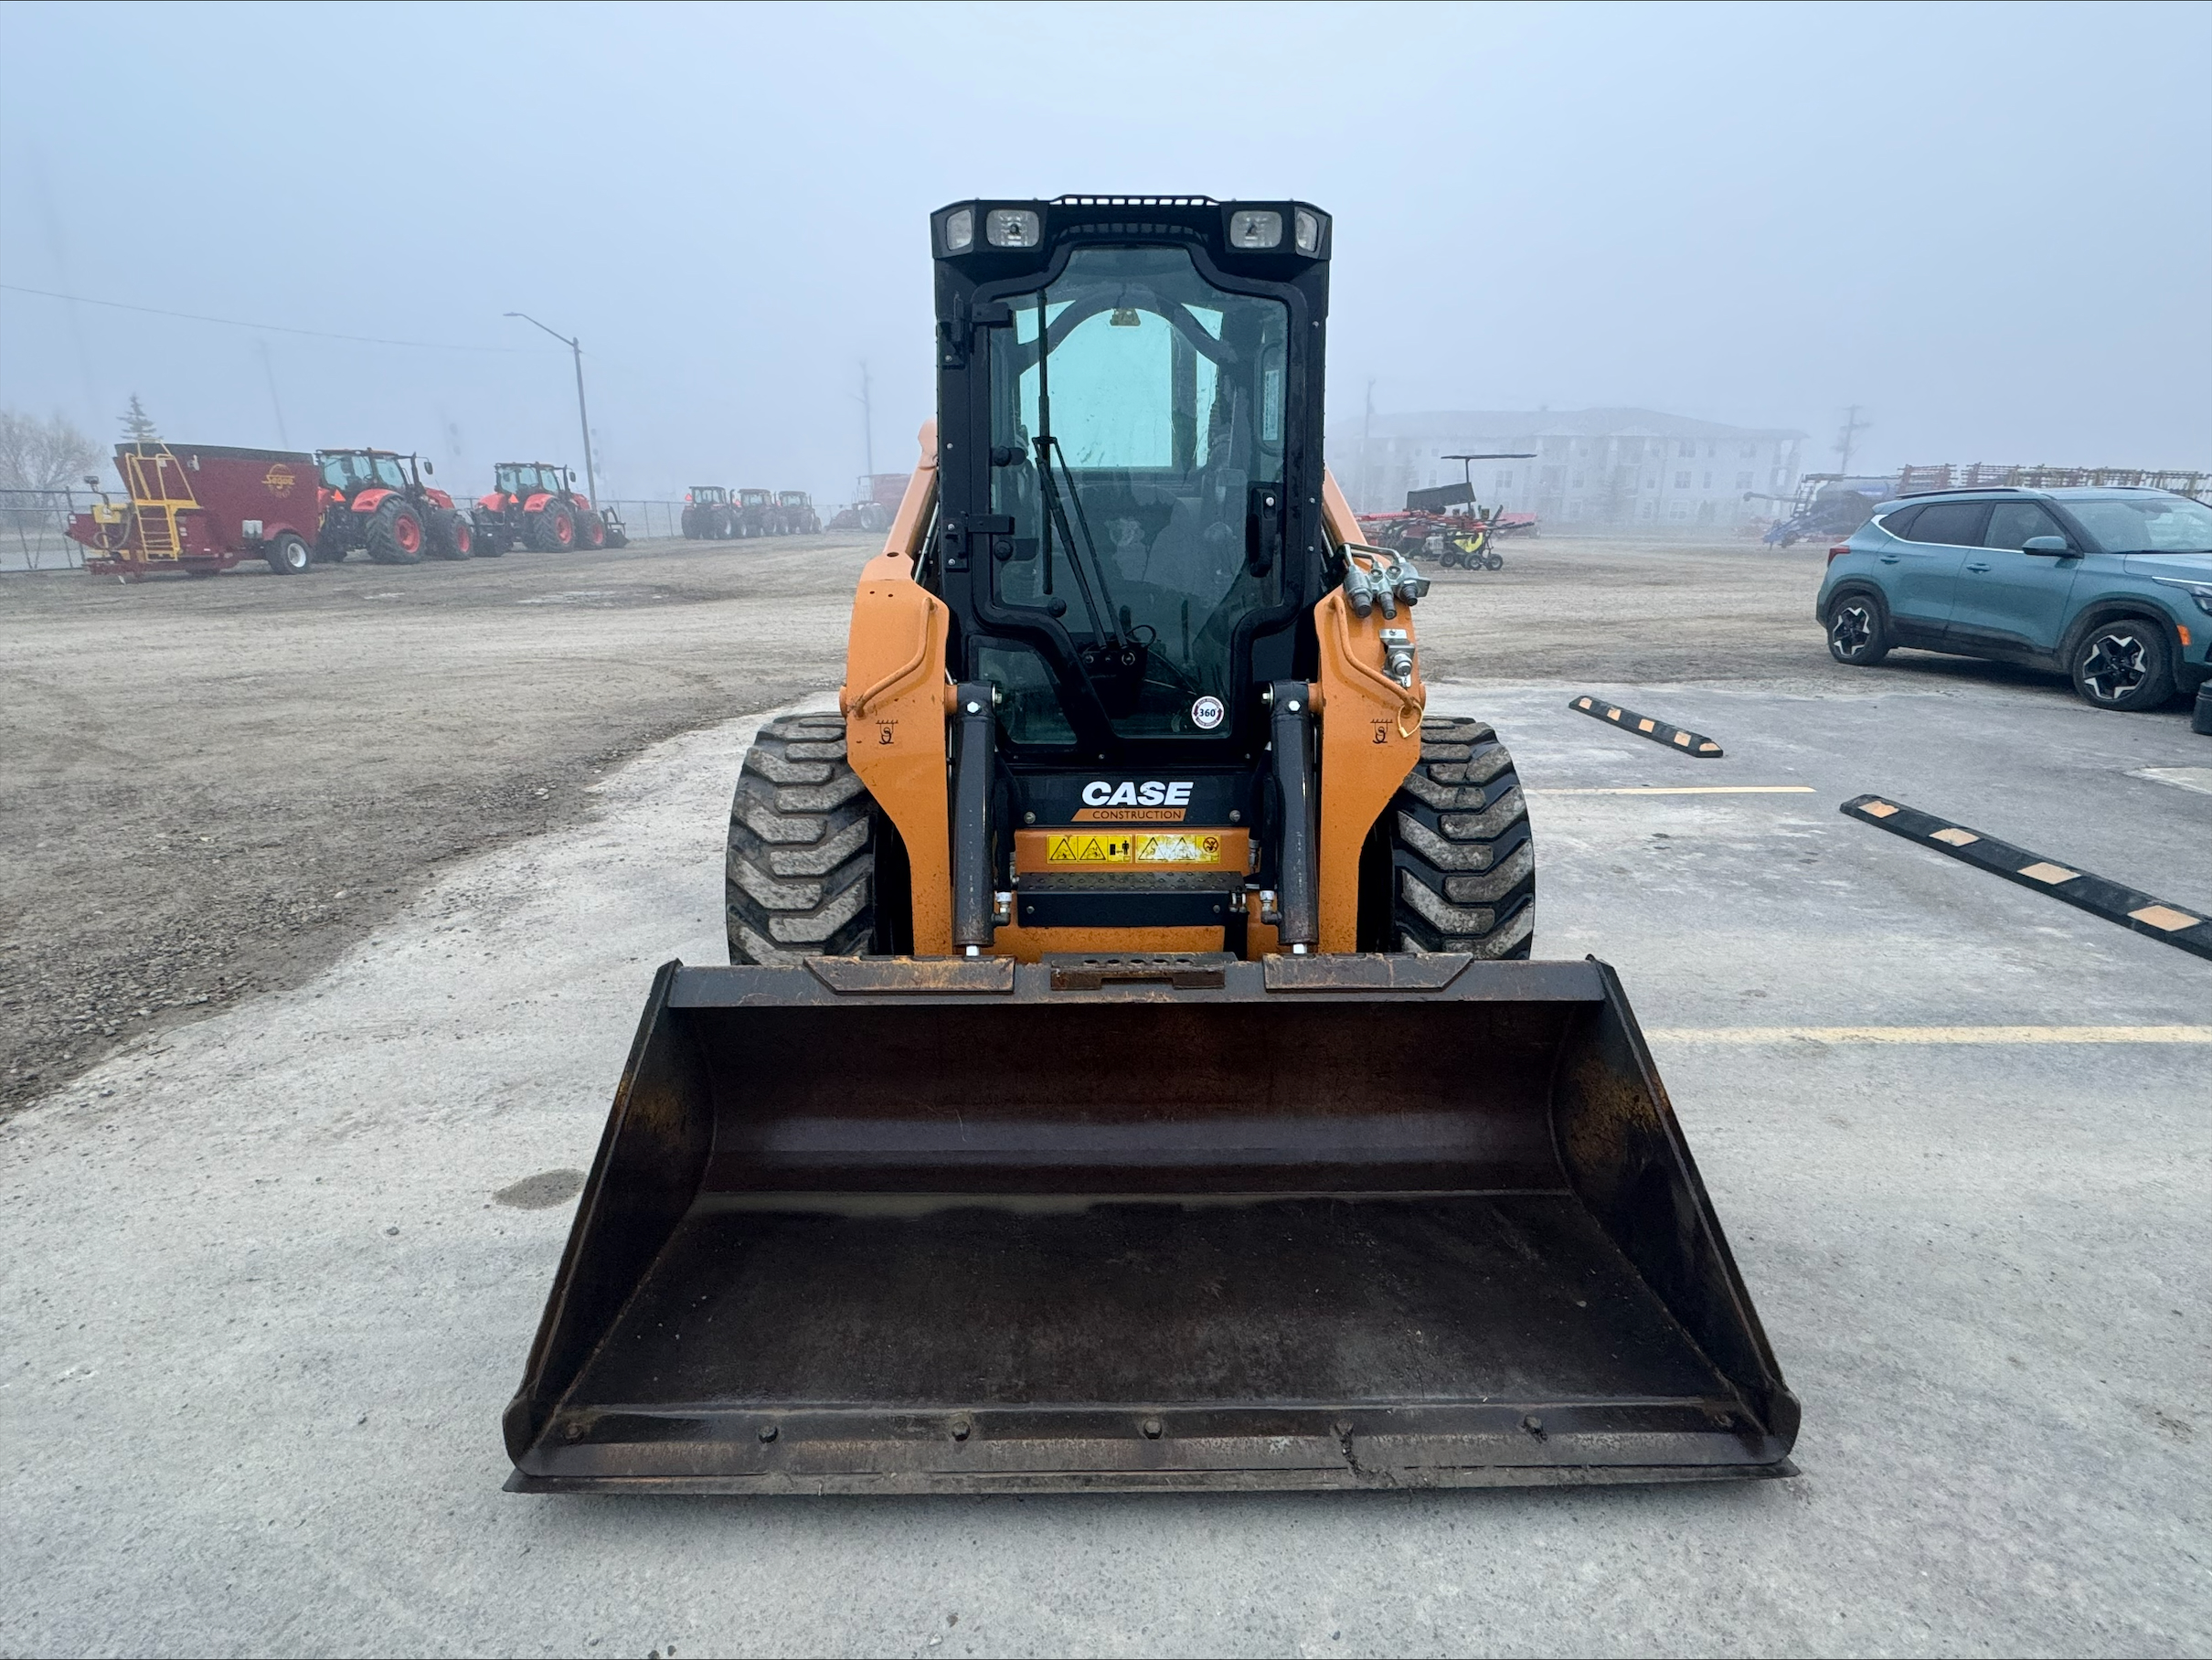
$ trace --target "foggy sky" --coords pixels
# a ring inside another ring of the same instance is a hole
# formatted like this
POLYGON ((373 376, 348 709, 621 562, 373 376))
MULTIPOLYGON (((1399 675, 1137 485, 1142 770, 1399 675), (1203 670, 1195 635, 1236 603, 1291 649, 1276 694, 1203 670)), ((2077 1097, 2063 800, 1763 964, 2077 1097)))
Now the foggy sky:
POLYGON ((1329 399, 1333 430, 1356 432, 1368 379, 1379 411, 1637 405, 1720 421, 1806 429, 1819 467, 1846 404, 1865 406, 1862 461, 2212 466, 2212 223, 2203 188, 2212 153, 2212 5, 841 7, 103 5, 0 5, 0 282, 271 325, 490 349, 405 350, 163 319, 0 292, 0 405, 69 414, 106 446, 133 390, 173 440, 267 444, 365 444, 421 450, 472 490, 496 459, 580 461, 568 353, 505 311, 524 310, 583 340, 605 495, 665 495, 692 482, 803 488, 842 501, 863 465, 858 364, 874 374, 876 467, 902 471, 932 400, 927 212, 960 196, 1137 191, 1309 198, 1336 216, 1329 399))

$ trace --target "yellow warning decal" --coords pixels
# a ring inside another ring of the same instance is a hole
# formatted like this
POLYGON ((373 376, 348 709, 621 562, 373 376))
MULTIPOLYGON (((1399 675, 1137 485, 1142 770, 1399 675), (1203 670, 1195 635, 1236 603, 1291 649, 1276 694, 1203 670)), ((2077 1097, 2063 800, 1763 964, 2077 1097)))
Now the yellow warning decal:
POLYGON ((1133 861, 1134 838, 1128 835, 1078 833, 1053 836, 1048 845, 1048 864, 1124 863, 1133 861))
POLYGON ((1216 833, 1076 833, 1053 835, 1048 843, 1047 860, 1048 865, 1114 863, 1207 867, 1225 864, 1223 837, 1216 833))
POLYGON ((1141 864, 1164 864, 1211 867, 1222 863, 1222 844, 1219 835, 1201 833, 1168 834, 1141 834, 1135 835, 1135 862, 1141 864))

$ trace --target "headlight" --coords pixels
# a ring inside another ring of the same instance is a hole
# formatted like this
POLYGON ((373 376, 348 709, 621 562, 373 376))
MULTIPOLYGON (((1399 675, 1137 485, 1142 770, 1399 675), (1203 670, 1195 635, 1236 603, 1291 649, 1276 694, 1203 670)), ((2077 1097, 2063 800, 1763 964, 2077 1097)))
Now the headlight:
POLYGON ((1295 216, 1295 244, 1299 252, 1309 255, 1317 254, 1320 237, 1320 226, 1317 215, 1301 209, 1295 216))
POLYGON ((973 209, 962 208, 947 216, 944 226, 945 245, 948 252, 961 252, 972 247, 973 239, 973 209))
POLYGON ((1041 242, 1041 224, 1038 213, 1026 209, 994 209, 987 214, 986 239, 992 246, 1013 248, 1034 248, 1041 242))
POLYGON ((1270 210, 1239 210, 1231 214, 1228 239, 1232 247, 1250 250, 1264 250, 1279 246, 1282 236, 1282 217, 1280 212, 1270 210))
POLYGON ((2212 616, 2212 585, 2178 579, 2165 578, 2154 578, 2160 584, 2179 588, 2189 593, 2199 611, 2212 616))

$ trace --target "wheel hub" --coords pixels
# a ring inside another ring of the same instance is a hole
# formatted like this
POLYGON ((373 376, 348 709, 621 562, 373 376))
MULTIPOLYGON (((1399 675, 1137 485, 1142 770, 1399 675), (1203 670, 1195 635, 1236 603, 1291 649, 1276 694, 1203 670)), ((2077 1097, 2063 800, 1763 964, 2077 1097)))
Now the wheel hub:
POLYGON ((2094 638, 2082 663, 2080 674, 2083 684, 2099 701, 2116 701, 2142 685, 2145 677, 2144 649, 2142 640, 2133 634, 2106 633, 2094 638))
POLYGON ((1840 653, 1846 655, 1853 654, 1863 649, 1870 641, 1872 633, 1871 617, 1865 606, 1850 606, 1840 611, 1832 628, 1832 639, 1840 653))

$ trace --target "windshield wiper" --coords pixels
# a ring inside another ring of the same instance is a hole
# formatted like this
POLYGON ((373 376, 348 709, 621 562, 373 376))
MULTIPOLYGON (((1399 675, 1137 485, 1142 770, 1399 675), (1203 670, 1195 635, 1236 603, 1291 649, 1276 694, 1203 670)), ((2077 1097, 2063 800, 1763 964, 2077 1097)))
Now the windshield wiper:
POLYGON ((1122 644, 1102 561, 1098 557, 1076 485, 1058 441, 1051 431, 1048 372, 1049 341, 1044 289, 1039 289, 1037 300, 1038 355, 1038 431, 1034 440, 1044 512, 1042 556, 1044 592, 1050 593, 1052 537, 1056 526, 1069 548, 1069 561, 1095 633, 1118 651, 1122 644), (1053 458, 1057 452, 1083 532, 1084 549, 1079 549, 1070 528, 1053 471, 1053 458), (1097 572, 1099 591, 1095 596, 1082 555, 1086 549, 1097 572))

